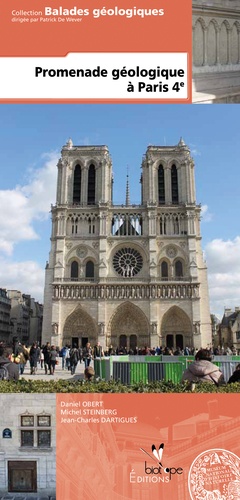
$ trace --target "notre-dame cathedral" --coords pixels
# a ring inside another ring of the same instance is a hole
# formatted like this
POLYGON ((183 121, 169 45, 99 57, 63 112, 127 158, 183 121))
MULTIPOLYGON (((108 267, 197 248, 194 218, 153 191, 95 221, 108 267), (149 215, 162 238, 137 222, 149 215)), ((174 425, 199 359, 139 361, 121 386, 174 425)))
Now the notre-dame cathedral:
POLYGON ((182 139, 174 146, 148 146, 139 173, 141 184, 141 202, 138 206, 130 203, 127 177, 125 203, 116 206, 113 202, 113 178, 111 157, 107 146, 74 146, 70 139, 64 147, 57 165, 58 171, 56 203, 52 208, 52 227, 50 256, 46 268, 43 328, 43 343, 48 341, 60 347, 66 344, 84 346, 88 340, 92 345, 99 341, 105 350, 111 345, 115 348, 121 346, 127 349, 162 346, 177 347, 206 347, 211 345, 211 328, 206 265, 204 261, 201 246, 200 220, 201 208, 196 202, 194 164, 189 148, 182 139))

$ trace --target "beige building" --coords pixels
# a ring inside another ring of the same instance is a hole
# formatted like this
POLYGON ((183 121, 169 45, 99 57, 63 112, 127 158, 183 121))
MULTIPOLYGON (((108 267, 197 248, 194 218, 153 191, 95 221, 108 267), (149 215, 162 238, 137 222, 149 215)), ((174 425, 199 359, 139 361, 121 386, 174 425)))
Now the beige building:
POLYGON ((192 8, 193 10, 193 102, 200 103, 240 103, 240 0, 193 0, 192 8))
POLYGON ((107 146, 74 146, 71 140, 63 147, 61 157, 58 163, 57 198, 52 210, 52 228, 50 256, 46 268, 43 326, 43 342, 49 341, 57 345, 66 344, 84 346, 88 340, 94 345, 99 340, 104 348, 111 346, 131 348, 147 346, 154 347, 161 345, 175 348, 188 346, 205 347, 211 344, 211 331, 206 264, 203 259, 201 247, 200 218, 201 208, 196 202, 194 170, 194 163, 188 147, 182 139, 174 146, 149 146, 143 157, 141 179, 141 204, 130 205, 128 179, 125 204, 113 205, 113 185, 112 162, 107 146))
POLYGON ((32 297, 17 290, 8 290, 7 294, 9 298, 11 306, 10 315, 12 329, 11 334, 7 340, 10 342, 17 340, 30 346, 33 342, 37 342, 41 343, 42 324, 43 312, 43 305, 39 303, 32 297))
POLYGON ((235 309, 225 308, 224 314, 222 319, 220 323, 218 324, 216 334, 214 341, 215 347, 219 346, 223 349, 229 348, 235 353, 240 353, 240 307, 235 307, 235 309))
POLYGON ((2 409, 7 407, 7 411, 1 411, 0 430, 0 437, 1 441, 0 452, 0 497, 8 492, 8 495, 3 498, 18 498, 21 493, 21 498, 25 499, 26 495, 30 495, 33 500, 37 498, 55 500, 56 480, 56 421, 55 394, 49 394, 25 394, 7 394, 0 394, 0 404, 2 409))
POLYGON ((5 289, 0 288, 0 341, 5 342, 9 341, 9 340, 11 333, 11 325, 10 318, 11 306, 11 302, 7 294, 7 290, 5 289))

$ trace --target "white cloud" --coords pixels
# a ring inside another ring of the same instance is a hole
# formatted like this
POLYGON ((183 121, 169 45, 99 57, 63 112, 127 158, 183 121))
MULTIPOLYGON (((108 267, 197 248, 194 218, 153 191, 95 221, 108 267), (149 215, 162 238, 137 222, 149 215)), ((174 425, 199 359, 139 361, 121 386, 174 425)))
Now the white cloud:
POLYGON ((46 218, 50 210, 51 203, 54 203, 56 198, 56 189, 57 169, 56 165, 59 157, 59 153, 55 152, 42 155, 42 159, 45 161, 42 167, 36 170, 29 171, 29 182, 21 188, 21 192, 26 198, 28 202, 28 209, 32 216, 32 218, 46 218))
POLYGON ((207 244, 205 248, 205 256, 207 261, 208 271, 208 276, 211 307, 211 312, 216 314, 221 317, 224 312, 224 307, 231 307, 240 306, 240 261, 239 257, 240 253, 240 236, 238 236, 233 240, 229 240, 225 241, 221 239, 214 240, 207 244))
POLYGON ((0 288, 15 289, 30 295, 40 302, 43 302, 44 270, 35 260, 17 261, 14 251, 16 244, 25 241, 35 240, 39 238, 37 231, 37 222, 46 219, 49 215, 51 204, 55 202, 56 196, 56 184, 57 170, 56 166, 59 155, 56 152, 48 154, 44 154, 41 159, 42 167, 28 170, 26 174, 27 181, 23 186, 16 186, 11 190, 0 190, 0 204, 1 208, 0 215, 0 288))
POLYGON ((201 152, 197 149, 196 145, 192 144, 190 144, 190 147, 192 156, 201 156, 201 152))
POLYGON ((57 153, 50 153, 42 157, 44 162, 42 167, 28 172, 28 183, 22 186, 17 186, 11 190, 0 190, 0 204, 1 208, 0 215, 0 252, 11 256, 15 244, 24 240, 29 240, 38 239, 37 233, 33 225, 34 220, 46 218, 49 214, 51 203, 55 201, 57 168, 56 165, 58 157, 57 153))
POLYGON ((201 208, 201 217, 203 222, 208 222, 212 221, 213 217, 213 214, 209 212, 208 206, 206 205, 202 205, 201 208))
POLYGON ((12 262, 6 259, 0 259, 1 275, 1 288, 5 288, 9 290, 18 290, 25 294, 29 294, 37 300, 37 301, 42 302, 43 300, 43 293, 45 271, 34 261, 12 262))

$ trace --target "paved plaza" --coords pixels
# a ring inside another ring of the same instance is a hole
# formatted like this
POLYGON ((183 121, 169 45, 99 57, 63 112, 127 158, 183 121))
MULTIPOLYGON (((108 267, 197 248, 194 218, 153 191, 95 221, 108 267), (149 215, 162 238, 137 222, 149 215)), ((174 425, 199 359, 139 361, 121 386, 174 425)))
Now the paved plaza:
MULTIPOLYGON (((76 373, 73 375, 71 375, 71 371, 66 369, 64 371, 62 368, 62 360, 63 359, 59 358, 59 364, 56 366, 54 375, 50 375, 49 372, 46 376, 44 366, 42 369, 39 362, 37 368, 37 372, 34 376, 30 374, 30 367, 29 362, 27 362, 23 375, 20 375, 20 379, 31 380, 48 380, 46 381, 55 380, 83 380, 84 376, 84 371, 85 367, 83 362, 77 364, 76 373)), ((93 367, 93 361, 91 365, 93 367)))
MULTIPOLYGON (((56 366, 54 375, 45 374, 45 369, 40 367, 40 364, 38 364, 37 371, 35 375, 30 375, 30 366, 28 361, 27 363, 23 375, 20 375, 20 379, 33 380, 44 380, 48 381, 55 380, 67 380, 71 381, 76 380, 83 380, 84 376, 84 372, 85 366, 83 361, 82 363, 78 362, 75 375, 71 375, 71 371, 66 369, 62 370, 62 360, 63 359, 59 358, 59 364, 56 366)), ((93 361, 91 365, 93 367, 93 361)))

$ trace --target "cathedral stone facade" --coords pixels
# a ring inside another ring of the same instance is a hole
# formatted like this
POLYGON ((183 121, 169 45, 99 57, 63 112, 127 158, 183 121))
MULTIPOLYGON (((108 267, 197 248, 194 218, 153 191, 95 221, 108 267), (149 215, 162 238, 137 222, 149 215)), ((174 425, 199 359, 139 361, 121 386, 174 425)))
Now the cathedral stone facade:
POLYGON ((240 103, 240 4, 239 0, 193 0, 192 6, 193 32, 193 102, 198 103, 240 103))
POLYGON ((74 146, 71 140, 63 147, 61 157, 58 163, 57 198, 52 210, 52 228, 50 258, 46 268, 43 328, 43 343, 48 341, 60 347, 65 344, 84 346, 88 340, 92 345, 99 341, 105 350, 111 345, 115 348, 121 346, 131 349, 144 346, 155 347, 159 345, 173 347, 205 347, 211 345, 211 327, 206 266, 201 249, 200 220, 201 207, 196 204, 194 166, 189 149, 182 140, 175 146, 149 146, 143 157, 141 175, 141 203, 137 205, 130 204, 128 181, 127 177, 125 205, 113 205, 113 181, 111 157, 107 146, 74 146))

